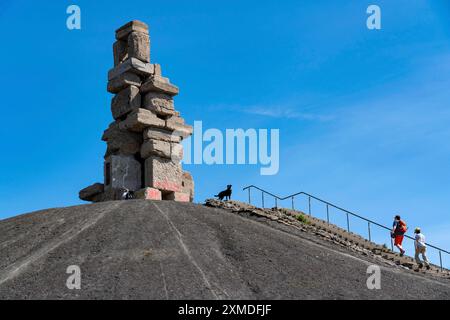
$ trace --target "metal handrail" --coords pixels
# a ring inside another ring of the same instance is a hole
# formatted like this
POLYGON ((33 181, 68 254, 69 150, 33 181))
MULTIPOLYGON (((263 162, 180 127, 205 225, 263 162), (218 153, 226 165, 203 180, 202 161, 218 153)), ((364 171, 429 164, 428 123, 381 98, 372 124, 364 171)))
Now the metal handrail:
MULTIPOLYGON (((251 188, 256 189, 262 192, 262 203, 264 208, 264 194, 272 196, 275 200, 275 207, 278 207, 278 200, 281 201, 286 200, 292 198, 292 209, 294 209, 294 199, 296 196, 303 195, 308 197, 309 216, 311 213, 311 198, 327 205, 327 220, 329 224, 329 207, 332 207, 341 211, 345 212, 347 215, 347 231, 350 232, 349 215, 353 216, 368 222, 369 240, 371 242, 371 237, 370 224, 372 224, 387 230, 393 230, 390 228, 374 221, 366 218, 360 215, 340 207, 334 204, 310 194, 305 192, 299 192, 283 197, 278 196, 272 193, 258 187, 254 185, 250 185, 242 189, 244 190, 248 190, 249 194, 249 204, 251 204, 251 188)), ((450 253, 446 250, 430 244, 426 243, 427 246, 436 250, 438 250, 439 254, 441 271, 443 270, 442 257, 441 253, 445 253, 450 255, 450 253)), ((405 237, 412 240, 416 240, 410 236, 405 234, 405 237)), ((391 241, 391 246, 393 250, 392 238, 391 241)))

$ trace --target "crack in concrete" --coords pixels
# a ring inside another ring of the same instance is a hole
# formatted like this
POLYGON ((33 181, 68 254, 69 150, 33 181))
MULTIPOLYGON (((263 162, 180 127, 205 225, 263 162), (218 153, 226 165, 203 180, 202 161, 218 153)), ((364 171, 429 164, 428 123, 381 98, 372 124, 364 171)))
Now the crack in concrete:
POLYGON ((217 301, 219 298, 218 296, 212 287, 205 273, 200 267, 194 258, 191 254, 190 251, 184 242, 182 238, 183 237, 180 231, 178 230, 169 217, 167 213, 166 213, 157 206, 155 202, 151 202, 154 207, 161 213, 168 223, 169 225, 175 232, 176 237, 181 247, 188 258, 195 268, 198 270, 202 277, 203 281, 214 297, 217 301))
POLYGON ((159 263, 161 271, 161 275, 163 283, 163 285, 165 293, 166 299, 169 300, 169 294, 167 288, 167 284, 165 279, 165 275, 163 269, 163 267, 161 261, 159 263))
MULTIPOLYGON (((128 174, 129 168, 129 163, 130 162, 126 161, 125 173, 124 174, 122 177, 122 188, 126 189, 125 188, 125 180, 128 176, 129 172, 128 174)), ((122 158, 121 161, 123 161, 122 158)))

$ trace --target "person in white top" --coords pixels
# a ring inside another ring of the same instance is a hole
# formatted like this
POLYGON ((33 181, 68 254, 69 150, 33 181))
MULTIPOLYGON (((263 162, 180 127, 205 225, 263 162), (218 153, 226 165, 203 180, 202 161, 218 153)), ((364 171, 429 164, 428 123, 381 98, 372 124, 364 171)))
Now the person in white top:
POLYGON ((426 249, 425 236, 421 233, 421 229, 416 227, 415 232, 415 260, 419 266, 419 268, 423 268, 423 264, 427 267, 425 268, 430 269, 430 265, 427 258, 426 253, 426 249), (423 259, 423 263, 422 262, 419 257, 420 253, 421 254, 423 259))

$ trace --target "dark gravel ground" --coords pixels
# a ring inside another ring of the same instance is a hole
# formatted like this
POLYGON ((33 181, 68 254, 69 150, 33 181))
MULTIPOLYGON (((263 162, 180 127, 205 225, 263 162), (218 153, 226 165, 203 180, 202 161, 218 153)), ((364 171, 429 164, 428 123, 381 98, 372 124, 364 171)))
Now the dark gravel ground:
POLYGON ((210 208, 195 204, 159 201, 132 200, 123 202, 111 202, 40 211, 0 221, 0 299, 450 299, 450 281, 434 279, 389 266, 381 266, 381 290, 367 290, 367 267, 375 262, 321 241, 292 228, 252 217, 245 217, 220 209, 210 208), (67 269, 71 264, 81 267, 81 290, 70 290, 66 287, 67 269))

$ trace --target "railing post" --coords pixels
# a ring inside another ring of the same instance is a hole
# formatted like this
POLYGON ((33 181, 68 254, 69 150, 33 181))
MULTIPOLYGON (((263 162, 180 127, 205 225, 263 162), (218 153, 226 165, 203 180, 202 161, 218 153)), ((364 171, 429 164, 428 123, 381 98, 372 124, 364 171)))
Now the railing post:
POLYGON ((309 207, 308 211, 310 216, 311 216, 311 198, 309 195, 308 200, 308 209, 309 207))
POLYGON ((393 252, 394 250, 393 240, 391 236, 390 235, 391 249, 393 252))
POLYGON ((346 213, 347 219, 347 231, 350 232, 349 216, 349 215, 350 214, 346 213))
POLYGON ((277 200, 278 200, 275 196, 275 208, 278 208, 278 203, 277 200))
POLYGON ((264 192, 263 191, 261 192, 262 198, 262 208, 264 208, 264 192))
POLYGON ((370 222, 368 222, 368 231, 369 241, 371 241, 371 235, 370 222))
POLYGON ((327 203, 326 207, 327 213, 327 223, 329 224, 330 223, 329 216, 329 206, 327 203))
POLYGON ((250 205, 251 203, 251 192, 249 187, 248 190, 248 195, 249 201, 248 201, 250 205))
POLYGON ((292 210, 295 210, 294 203, 294 197, 291 198, 292 202, 292 210))
POLYGON ((440 264, 441 272, 443 272, 443 269, 442 256, 441 250, 439 250, 440 264))

